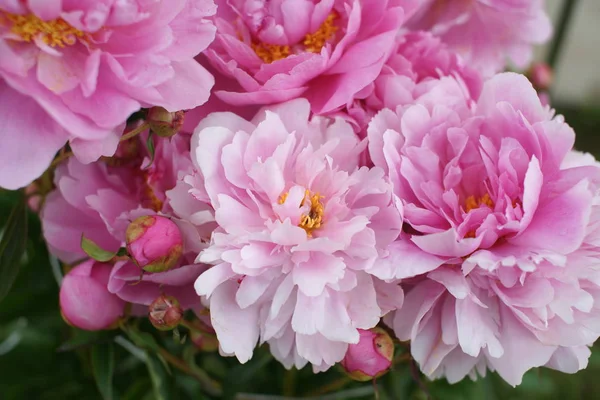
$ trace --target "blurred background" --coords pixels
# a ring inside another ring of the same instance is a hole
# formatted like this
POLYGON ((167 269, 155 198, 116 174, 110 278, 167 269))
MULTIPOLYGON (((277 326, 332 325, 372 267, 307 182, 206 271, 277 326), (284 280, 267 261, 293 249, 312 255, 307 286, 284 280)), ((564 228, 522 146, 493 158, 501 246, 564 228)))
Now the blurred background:
MULTIPOLYGON (((348 399, 373 399, 375 389, 370 383, 360 384, 349 381, 339 370, 333 369, 324 374, 313 375, 309 368, 287 372, 262 348, 247 365, 239 366, 235 360, 221 358, 215 353, 201 351, 188 341, 173 340, 170 333, 158 333, 143 321, 137 332, 112 331, 97 333, 87 333, 71 328, 62 321, 58 308, 58 282, 62 275, 60 265, 49 261, 36 216, 29 215, 29 233, 25 245, 27 250, 16 283, 10 293, 0 304, 0 400, 47 400, 111 398, 125 400, 209 399, 213 380, 223 382, 221 389, 225 399, 250 400, 278 400, 308 398, 319 400, 348 399), (154 347, 157 342, 180 360, 188 373, 182 373, 142 348, 154 347), (285 393, 286 397, 268 394, 285 393), (201 376, 199 367, 208 374, 201 376), (335 390, 334 395, 322 395, 335 390)), ((545 0, 560 39, 536 50, 536 58, 541 61, 551 61, 555 69, 555 81, 551 92, 552 104, 577 131, 577 148, 600 156, 599 128, 600 124, 600 28, 600 0, 545 0)), ((530 371, 525 377, 522 385, 514 390, 493 373, 475 382, 468 380, 452 386, 443 381, 430 382, 421 377, 405 355, 407 350, 400 346, 397 353, 397 362, 393 370, 377 382, 377 392, 381 400, 420 399, 591 399, 600 397, 600 347, 594 350, 587 369, 575 375, 568 375, 544 369, 530 371)), ((0 194, 0 226, 5 224, 18 195, 3 190, 0 194)))

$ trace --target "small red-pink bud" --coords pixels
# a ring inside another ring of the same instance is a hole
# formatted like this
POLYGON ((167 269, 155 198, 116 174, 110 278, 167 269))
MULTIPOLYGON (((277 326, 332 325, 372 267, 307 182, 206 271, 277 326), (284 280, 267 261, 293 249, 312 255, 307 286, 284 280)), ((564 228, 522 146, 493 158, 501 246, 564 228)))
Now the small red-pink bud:
POLYGON ((129 254, 136 264, 148 272, 164 272, 174 267, 183 253, 183 243, 180 231, 176 224, 168 218, 154 215, 140 217, 131 222, 126 231, 126 244, 129 254))
POLYGON ((148 123, 152 132, 161 137, 170 137, 179 132, 183 125, 185 112, 183 111, 170 112, 161 107, 153 107, 149 109, 146 120, 148 123))
POLYGON ((392 362, 394 351, 394 344, 392 339, 386 331, 378 327, 368 330, 358 329, 360 336, 358 344, 350 344, 344 358, 341 363, 343 367, 351 378, 358 381, 367 381, 384 375, 390 367, 392 362))
POLYGON ((536 90, 541 91, 548 91, 553 83, 553 71, 551 67, 547 64, 542 62, 538 62, 533 64, 529 70, 527 74, 531 82, 536 90))
POLYGON ((191 340, 198 349, 205 352, 213 352, 217 350, 219 346, 218 340, 217 340, 216 336, 205 333, 202 333, 191 329, 190 334, 191 340))
POLYGON ((149 307, 149 319, 154 327, 160 330, 171 330, 178 326, 183 316, 183 311, 177 299, 171 296, 161 295, 153 301, 149 307))
POLYGON ((27 204, 32 212, 37 213, 40 211, 42 200, 42 195, 40 194, 39 185, 35 182, 29 184, 25 189, 25 193, 27 197, 27 204))

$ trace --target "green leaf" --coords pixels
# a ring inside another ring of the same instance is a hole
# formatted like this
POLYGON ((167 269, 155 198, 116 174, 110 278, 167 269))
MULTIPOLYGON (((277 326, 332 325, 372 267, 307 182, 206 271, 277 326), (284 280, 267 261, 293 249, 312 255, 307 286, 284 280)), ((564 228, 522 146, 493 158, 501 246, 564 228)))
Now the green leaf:
POLYGON ((87 347, 112 341, 115 335, 113 331, 85 331, 77 329, 72 329, 75 333, 73 337, 63 343, 57 348, 57 352, 66 352, 75 350, 81 348, 87 347))
POLYGON ((26 205, 22 194, 18 203, 14 206, 4 227, 2 238, 0 241, 0 302, 8 294, 18 274, 21 260, 26 248, 27 240, 27 227, 28 229, 26 205))
POLYGON ((149 155, 150 155, 150 161, 147 166, 146 165, 143 169, 145 170, 149 168, 153 164, 155 156, 155 147, 153 137, 153 133, 154 132, 150 131, 146 143, 147 150, 149 155))
POLYGON ((146 332, 142 332, 136 329, 138 328, 131 326, 127 326, 129 327, 123 328, 129 337, 137 346, 157 352, 160 351, 160 347, 152 335, 146 332))
POLYGON ((112 343, 93 346, 91 357, 93 373, 99 390, 104 400, 111 400, 114 398, 113 393, 113 382, 114 364, 114 349, 112 343))
POLYGON ((81 242, 81 247, 84 252, 93 259, 100 262, 107 262, 114 258, 117 254, 116 252, 112 252, 105 250, 100 247, 94 242, 86 237, 82 233, 81 242))
POLYGON ((148 352, 146 354, 147 358, 146 362, 149 373, 151 379, 155 397, 156 400, 168 400, 172 392, 169 387, 170 386, 167 373, 162 363, 155 354, 148 352))

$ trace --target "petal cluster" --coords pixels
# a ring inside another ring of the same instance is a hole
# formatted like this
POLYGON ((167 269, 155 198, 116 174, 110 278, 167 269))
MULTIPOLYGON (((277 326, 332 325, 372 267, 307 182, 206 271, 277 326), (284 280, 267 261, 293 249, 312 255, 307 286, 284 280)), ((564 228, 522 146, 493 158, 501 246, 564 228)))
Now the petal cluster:
POLYGON ((68 141, 79 159, 85 163, 114 153, 125 122, 130 115, 142 107, 160 106, 172 111, 193 108, 202 104, 207 100, 214 81, 212 76, 194 60, 195 56, 207 47, 214 37, 215 27, 207 18, 216 12, 212 0, 141 1, 117 1, 64 3, 58 0, 49 0, 42 2, 0 2, 0 120, 5 121, 0 133, 3 144, 0 165, 0 186, 13 189, 26 185, 41 174, 48 166, 55 153, 68 141), (28 152, 31 140, 40 143, 36 152, 28 152))
POLYGON ((597 190, 600 169, 586 157, 568 153, 574 144, 574 132, 560 117, 554 117, 549 109, 543 107, 532 86, 523 76, 507 73, 497 75, 486 83, 475 108, 469 114, 441 105, 430 106, 419 104, 395 112, 385 110, 375 117, 368 130, 373 143, 383 144, 383 153, 375 145, 371 155, 373 162, 386 170, 403 205, 405 243, 396 245, 396 255, 382 262, 386 268, 386 277, 406 278, 406 258, 422 260, 417 277, 405 286, 408 292, 404 306, 389 320, 401 340, 412 340, 413 355, 425 373, 433 377, 445 376, 453 383, 468 374, 484 373, 487 367, 515 386, 529 368, 545 365, 573 373, 585 366, 590 344, 599 336, 596 269, 595 259, 598 250, 595 246, 597 190))
POLYGON ((544 9, 544 0, 459 0, 455 1, 435 0, 425 0, 417 12, 407 24, 411 29, 428 30, 439 36, 465 58, 468 63, 480 71, 484 76, 488 77, 504 69, 509 58, 517 67, 525 68, 531 60, 533 45, 544 43, 549 39, 552 31, 550 20, 544 9))
POLYGON ((56 190, 50 193, 46 199, 41 215, 44 236, 52 252, 66 263, 76 262, 86 256, 80 246, 82 235, 92 240, 104 249, 115 252, 126 243, 126 231, 131 222, 140 216, 161 215, 171 218, 178 226, 183 240, 184 256, 175 267, 165 272, 142 274, 141 268, 132 261, 118 261, 110 272, 110 278, 106 283, 109 291, 123 300, 135 304, 148 305, 163 292, 176 296, 185 308, 200 304, 193 288, 193 281, 207 267, 193 263, 194 256, 204 247, 202 237, 210 234, 210 221, 197 227, 174 212, 173 206, 181 204, 176 189, 178 176, 191 170, 188 149, 189 136, 180 134, 169 141, 165 139, 158 141, 154 162, 148 167, 151 158, 143 155, 143 140, 136 138, 122 143, 115 157, 85 165, 72 158, 56 170, 55 180, 56 190))
POLYGON ((272 352, 284 365, 302 367, 309 361, 317 371, 326 369, 344 357, 348 344, 359 342, 359 330, 372 328, 389 309, 389 302, 402 303, 402 293, 399 286, 374 279, 371 273, 375 260, 387 253, 386 247, 400 234, 401 218, 382 169, 358 168, 359 153, 363 147, 344 120, 319 117, 309 118, 309 102, 300 99, 261 110, 251 122, 230 113, 215 113, 203 120, 196 130, 192 142, 192 156, 198 166, 218 227, 213 234, 209 247, 199 254, 198 261, 215 264, 199 277, 195 285, 197 293, 208 298, 212 324, 217 334, 222 353, 235 355, 242 363, 248 360, 258 342, 268 342, 272 352), (380 300, 375 287, 381 287, 380 300))
POLYGON ((405 6, 403 1, 385 0, 329 0, 317 2, 310 0, 283 0, 269 1, 239 0, 233 1, 219 0, 215 23, 217 27, 216 40, 206 53, 214 66, 224 74, 236 79, 241 87, 236 91, 217 91, 216 95, 230 104, 273 104, 302 96, 309 99, 313 111, 320 113, 332 111, 343 106, 375 79, 392 50, 397 33, 406 12, 415 6, 405 6))

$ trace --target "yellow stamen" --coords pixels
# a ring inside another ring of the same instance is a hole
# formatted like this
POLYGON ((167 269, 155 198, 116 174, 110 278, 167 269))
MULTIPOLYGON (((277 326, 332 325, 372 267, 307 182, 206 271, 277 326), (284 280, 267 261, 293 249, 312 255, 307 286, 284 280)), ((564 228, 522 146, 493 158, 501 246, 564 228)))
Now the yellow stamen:
POLYGON ((283 59, 290 55, 290 47, 281 45, 274 45, 263 43, 252 43, 252 48, 259 57, 266 63, 271 63, 278 60, 283 59))
POLYGON ((280 204, 284 204, 287 199, 288 195, 288 192, 287 192, 283 194, 279 197, 278 202, 280 204))
POLYGON ((311 34, 307 34, 303 42, 306 51, 315 53, 319 53, 324 45, 334 36, 336 32, 339 28, 333 24, 336 17, 336 13, 331 13, 326 19, 316 32, 311 34))
POLYGON ((489 194, 486 193, 485 195, 478 199, 477 200, 474 196, 470 196, 466 199, 465 204, 465 211, 468 212, 472 210, 480 207, 484 205, 492 209, 493 209, 495 205, 491 198, 490 198, 489 194))
MULTIPOLYGON (((304 50, 308 52, 319 53, 324 45, 333 37, 339 28, 333 24, 337 16, 335 13, 331 13, 319 28, 318 30, 311 34, 307 34, 303 40, 302 43, 304 50)), ((286 58, 291 54, 291 50, 290 46, 284 45, 277 45, 265 43, 252 43, 251 46, 254 51, 265 63, 269 63, 286 58)))
POLYGON ((32 14, 24 15, 20 15, 4 12, 0 12, 0 25, 4 25, 11 24, 10 31, 19 36, 26 42, 32 42, 35 38, 39 38, 46 44, 52 47, 63 47, 75 44, 78 39, 83 40, 87 39, 87 34, 72 27, 61 18, 45 21, 32 14))
MULTIPOLYGON (((493 201, 490 197, 488 193, 478 199, 475 198, 475 196, 470 196, 466 199, 465 204, 465 210, 467 213, 472 210, 478 208, 482 206, 486 206, 493 210, 495 205, 493 201)), ((473 230, 468 232, 464 237, 467 238, 476 238, 476 232, 477 231, 473 230)))
MULTIPOLYGON (((320 228, 323 222, 324 206, 320 200, 324 197, 316 193, 311 195, 310 191, 306 189, 305 195, 299 207, 303 207, 306 201, 310 201, 310 210, 307 214, 303 214, 300 218, 300 222, 298 226, 305 230, 308 237, 312 237, 313 230, 320 228)), ((288 193, 286 192, 279 197, 278 202, 280 204, 284 204, 288 197, 288 193)))

